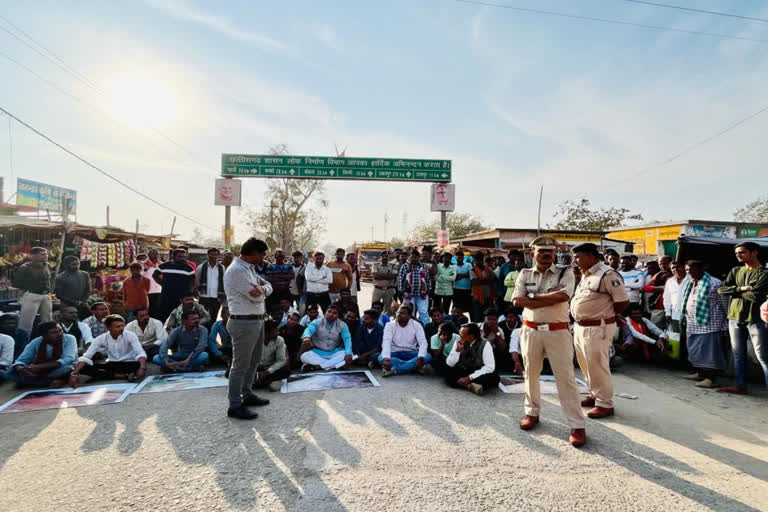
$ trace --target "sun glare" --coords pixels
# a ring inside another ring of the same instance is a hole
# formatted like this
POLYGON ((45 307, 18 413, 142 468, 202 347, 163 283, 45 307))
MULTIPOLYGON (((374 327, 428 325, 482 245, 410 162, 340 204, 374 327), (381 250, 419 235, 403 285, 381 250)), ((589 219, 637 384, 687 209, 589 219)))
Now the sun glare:
POLYGON ((134 125, 161 126, 172 121, 176 113, 176 96, 166 83, 148 76, 140 74, 125 74, 114 77, 109 83, 106 89, 108 101, 111 109, 120 121, 134 125))

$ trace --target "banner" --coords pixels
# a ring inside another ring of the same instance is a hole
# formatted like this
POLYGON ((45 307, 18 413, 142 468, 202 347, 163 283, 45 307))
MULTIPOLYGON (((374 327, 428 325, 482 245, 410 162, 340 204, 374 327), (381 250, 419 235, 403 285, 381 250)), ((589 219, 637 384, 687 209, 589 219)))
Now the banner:
POLYGON ((16 205, 27 206, 37 208, 42 211, 46 211, 61 213, 63 212, 63 200, 69 201, 69 213, 73 215, 76 213, 76 207, 77 191, 42 183, 21 178, 17 178, 16 205))
POLYGON ((230 179, 216 179, 215 188, 215 200, 214 204, 218 206, 241 206, 241 187, 242 183, 240 180, 230 179))

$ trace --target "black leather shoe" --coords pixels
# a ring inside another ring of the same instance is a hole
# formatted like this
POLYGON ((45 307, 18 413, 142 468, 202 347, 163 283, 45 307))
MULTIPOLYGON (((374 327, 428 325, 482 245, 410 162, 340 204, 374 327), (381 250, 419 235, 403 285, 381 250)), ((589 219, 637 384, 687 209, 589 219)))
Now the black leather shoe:
POLYGON ((269 404, 271 402, 267 399, 263 399, 254 394, 244 397, 243 402, 243 406, 264 406, 269 404))
POLYGON ((230 407, 227 412, 227 416, 230 417, 245 420, 257 419, 258 414, 249 410, 245 405, 242 405, 238 407, 230 407))

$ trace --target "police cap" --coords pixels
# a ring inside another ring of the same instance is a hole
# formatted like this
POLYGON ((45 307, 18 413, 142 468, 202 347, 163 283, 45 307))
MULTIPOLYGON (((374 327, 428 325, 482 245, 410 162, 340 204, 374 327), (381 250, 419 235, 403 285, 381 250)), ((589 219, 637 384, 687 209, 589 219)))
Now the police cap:
POLYGON ((552 250, 556 249, 557 242, 553 236, 547 235, 540 235, 532 240, 528 247, 539 249, 552 250))
POLYGON ((596 244, 592 243, 583 243, 574 247, 572 250, 574 254, 579 253, 585 253, 592 254, 599 257, 599 252, 596 244))

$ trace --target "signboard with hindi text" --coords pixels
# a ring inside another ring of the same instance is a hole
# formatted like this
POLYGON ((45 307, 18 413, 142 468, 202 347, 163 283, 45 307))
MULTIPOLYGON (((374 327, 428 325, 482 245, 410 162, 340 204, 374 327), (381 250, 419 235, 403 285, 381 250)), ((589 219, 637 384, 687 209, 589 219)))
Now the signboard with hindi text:
POLYGON ((70 214, 76 214, 76 209, 77 191, 34 181, 21 178, 17 178, 17 184, 16 203, 17 205, 34 207, 42 211, 46 211, 62 213, 64 205, 64 200, 68 200, 68 209, 70 214))
POLYGON ((276 155, 247 155, 223 154, 221 176, 244 177, 324 179, 424 182, 451 182, 452 160, 430 160, 304 156, 276 155))

